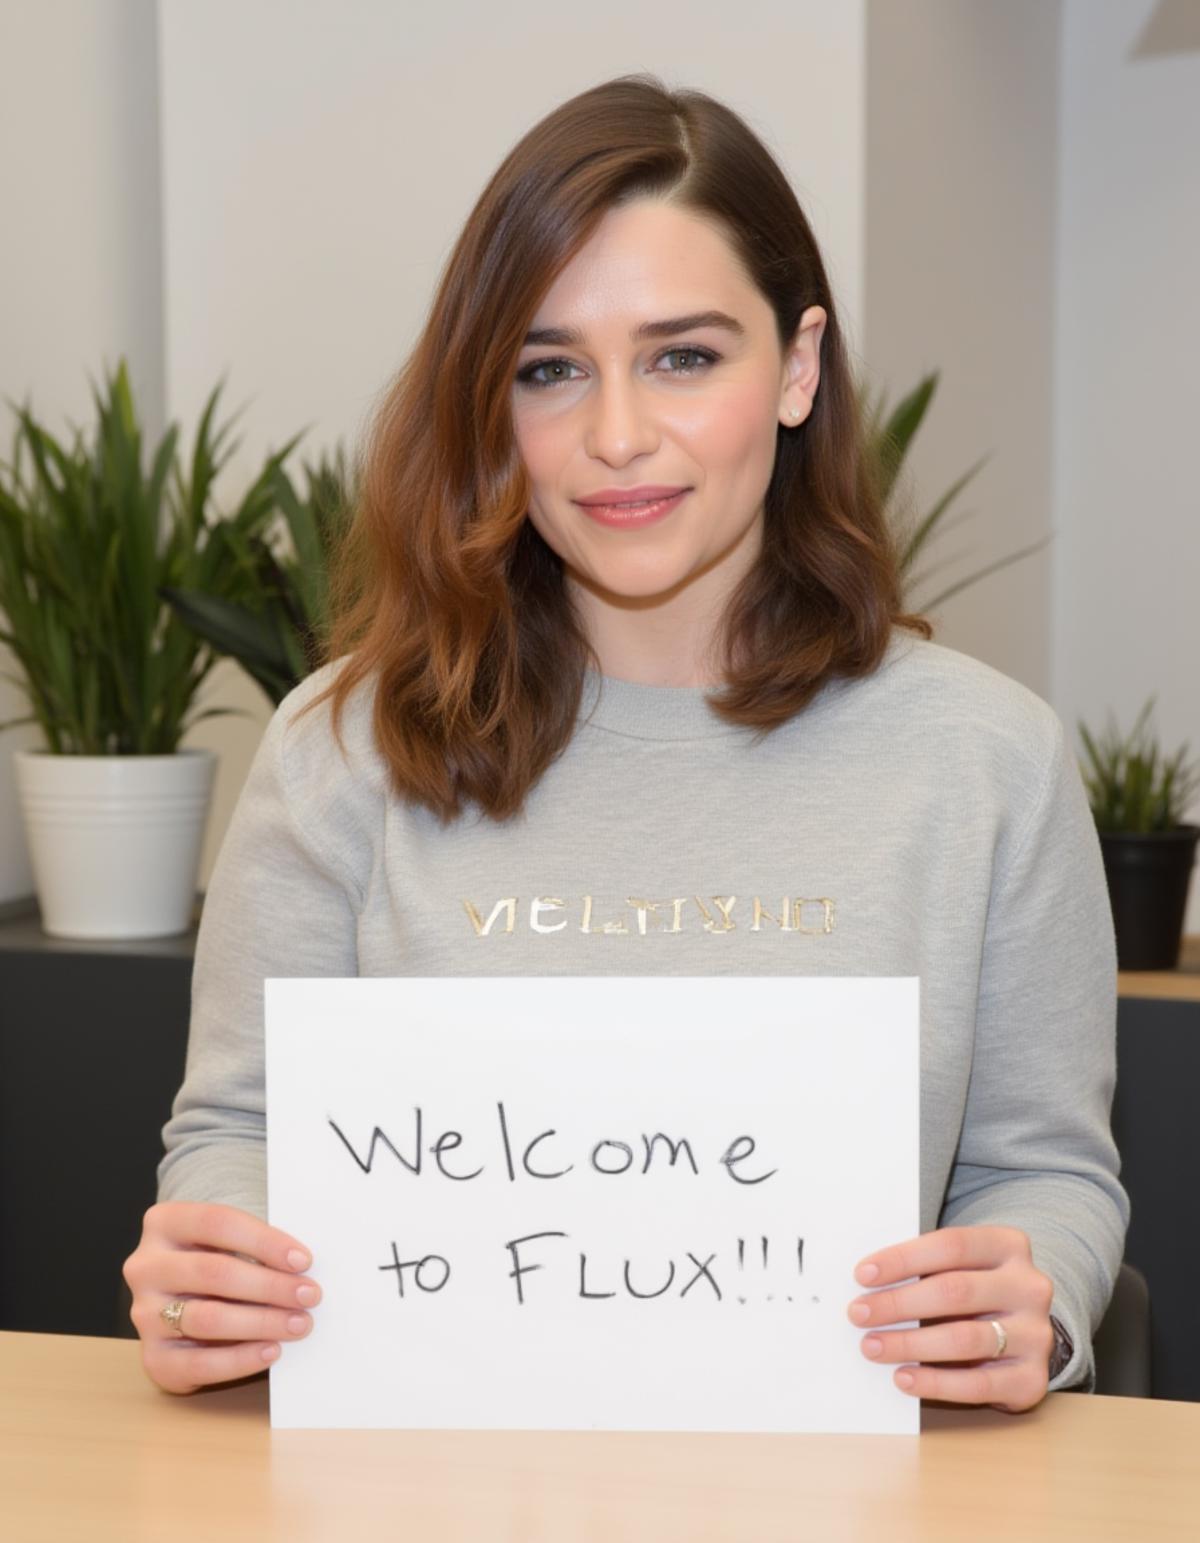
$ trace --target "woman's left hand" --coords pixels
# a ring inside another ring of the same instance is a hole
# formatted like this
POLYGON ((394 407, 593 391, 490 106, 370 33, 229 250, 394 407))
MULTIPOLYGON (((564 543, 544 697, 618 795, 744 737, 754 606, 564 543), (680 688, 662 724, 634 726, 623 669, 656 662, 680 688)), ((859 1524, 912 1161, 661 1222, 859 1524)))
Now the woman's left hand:
POLYGON ((882 1363, 910 1363, 894 1374, 896 1383, 914 1396, 970 1404, 985 1404, 1007 1412, 1025 1411, 1040 1402, 1047 1392, 1054 1337, 1049 1315, 1053 1294, 1053 1281, 1033 1265, 1029 1238, 1023 1230, 1005 1226, 963 1226, 938 1229, 866 1257, 854 1273, 860 1284, 883 1288, 918 1275, 921 1279, 891 1289, 875 1289, 850 1304, 850 1321, 872 1330, 862 1341, 863 1354, 882 1363), (876 1333, 881 1326, 909 1320, 936 1320, 922 1327, 876 1333), (991 1319, 1001 1323, 1008 1337, 1003 1358, 996 1359, 997 1339, 991 1319))

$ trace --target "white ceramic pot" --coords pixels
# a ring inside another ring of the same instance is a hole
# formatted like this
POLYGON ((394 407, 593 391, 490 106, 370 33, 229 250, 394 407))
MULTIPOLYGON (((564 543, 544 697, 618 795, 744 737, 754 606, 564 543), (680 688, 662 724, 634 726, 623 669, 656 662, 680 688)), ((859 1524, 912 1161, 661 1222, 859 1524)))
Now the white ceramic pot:
POLYGON ((45 933, 64 938, 125 939, 169 936, 186 932, 191 924, 202 844, 214 778, 216 754, 202 748, 161 755, 75 755, 36 750, 13 751, 17 788, 45 933))

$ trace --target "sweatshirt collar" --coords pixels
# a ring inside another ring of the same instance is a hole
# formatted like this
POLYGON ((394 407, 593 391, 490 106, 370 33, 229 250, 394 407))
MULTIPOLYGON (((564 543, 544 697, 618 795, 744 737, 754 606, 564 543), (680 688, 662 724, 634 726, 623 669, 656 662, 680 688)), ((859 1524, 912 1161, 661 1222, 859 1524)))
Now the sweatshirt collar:
MULTIPOLYGON (((708 695, 719 693, 720 687, 648 685, 605 675, 587 666, 577 723, 638 739, 661 741, 676 741, 706 739, 739 739, 749 744, 758 730, 726 722, 709 706, 708 695)), ((814 716, 854 682, 836 677, 828 680, 801 716, 814 716)), ((888 666, 914 646, 914 639, 894 627, 881 667, 888 666)))
POLYGON ((588 666, 586 671, 579 715, 579 723, 636 738, 664 741, 691 740, 703 738, 750 738, 755 731, 723 721, 708 704, 708 694, 719 691, 719 687, 647 685, 603 675, 588 666))

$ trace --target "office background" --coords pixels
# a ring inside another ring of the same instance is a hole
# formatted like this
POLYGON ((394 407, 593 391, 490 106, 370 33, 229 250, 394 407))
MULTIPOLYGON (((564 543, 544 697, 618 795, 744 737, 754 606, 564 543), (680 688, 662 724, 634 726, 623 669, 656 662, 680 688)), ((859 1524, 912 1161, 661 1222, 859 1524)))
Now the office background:
MULTIPOLYGON (((822 244, 860 368, 894 403, 934 367, 942 379, 910 458, 913 495, 924 509, 984 454, 990 458, 958 503, 972 514, 938 539, 939 572, 915 600, 1053 532, 1049 546, 954 596, 936 610, 938 640, 988 661, 1049 699, 1072 731, 1077 716, 1099 726, 1110 708, 1126 729, 1152 690, 1164 745, 1200 744, 1195 668, 1200 651, 1200 511, 1193 452, 1200 374, 1200 178, 1200 8, 1189 0, 751 0, 734 6, 685 0, 611 0, 601 9, 530 0, 492 8, 451 0, 433 8, 393 0, 0 0, 0 56, 11 61, 0 103, 0 204, 5 216, 0 297, 0 398, 25 399, 54 431, 92 418, 88 378, 126 354, 150 445, 176 420, 189 447, 205 400, 224 372, 219 410, 243 441, 217 485, 228 508, 269 451, 311 424, 289 467, 342 439, 350 447, 415 337, 449 246, 489 174, 511 143, 552 106, 605 77, 642 68, 714 92, 744 114, 780 157, 822 244)), ((271 704, 228 660, 208 678, 202 704, 245 707, 253 716, 206 720, 184 742, 221 755, 199 878, 203 889, 271 704)), ((0 756, 0 901, 33 891, 8 754, 0 756)), ((0 678, 0 719, 17 716, 24 699, 0 678)), ((1194 883, 1184 932, 1200 932, 1200 887, 1194 883)), ((4 735, 5 751, 37 743, 28 727, 4 735)), ((0 400, 0 445, 11 442, 12 413, 0 400)))

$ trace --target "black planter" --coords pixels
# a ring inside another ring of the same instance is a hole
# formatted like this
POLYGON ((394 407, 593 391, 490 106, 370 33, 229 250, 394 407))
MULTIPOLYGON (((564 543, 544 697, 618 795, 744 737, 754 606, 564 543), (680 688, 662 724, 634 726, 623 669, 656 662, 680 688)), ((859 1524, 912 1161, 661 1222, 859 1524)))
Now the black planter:
POLYGON ((1113 914, 1119 970, 1175 969, 1179 960, 1190 879, 1200 832, 1200 826, 1186 824, 1167 831, 1144 833, 1098 831, 1113 914))

